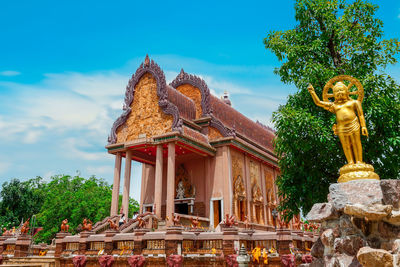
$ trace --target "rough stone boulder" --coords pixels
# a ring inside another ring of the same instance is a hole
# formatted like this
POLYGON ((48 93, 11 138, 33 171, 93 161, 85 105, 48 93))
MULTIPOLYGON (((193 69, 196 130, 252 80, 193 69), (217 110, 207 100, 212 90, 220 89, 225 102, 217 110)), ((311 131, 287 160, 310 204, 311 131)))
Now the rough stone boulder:
POLYGON ((316 258, 323 258, 324 252, 324 246, 321 240, 321 238, 318 238, 316 242, 314 244, 311 249, 311 255, 316 258))
POLYGON ((344 209, 344 213, 353 216, 360 218, 364 218, 367 220, 376 221, 381 220, 388 216, 391 212, 393 207, 390 205, 375 204, 365 205, 357 203, 355 204, 346 205, 344 209))
POLYGON ((357 257, 358 261, 362 264, 363 267, 393 267, 393 255, 388 252, 388 251, 381 249, 373 249, 369 247, 362 247, 358 252, 357 257))
POLYGON ((383 204, 383 195, 379 180, 368 180, 356 180, 344 183, 339 183, 331 184, 329 188, 330 192, 328 196, 328 201, 332 204, 334 209, 338 211, 343 211, 347 204, 361 204, 365 205, 376 204, 383 204))
POLYGON ((315 258, 314 262, 329 267, 350 266, 354 267, 359 266, 400 266, 400 180, 358 180, 330 185, 330 192, 328 196, 328 203, 321 203, 315 204, 307 216, 308 221, 321 223, 320 239, 315 242, 311 250, 311 254, 315 258))
POLYGON ((390 223, 390 224, 400 226, 400 211, 398 210, 392 210, 391 214, 386 218, 383 218, 383 221, 390 223))
POLYGON ((307 220, 310 222, 314 222, 319 223, 326 220, 334 219, 338 218, 338 214, 331 204, 329 203, 316 203, 318 204, 314 204, 311 210, 307 215, 307 220))
POLYGON ((381 180, 380 184, 383 195, 383 204, 390 205, 392 205, 394 209, 400 209, 400 180, 381 180))

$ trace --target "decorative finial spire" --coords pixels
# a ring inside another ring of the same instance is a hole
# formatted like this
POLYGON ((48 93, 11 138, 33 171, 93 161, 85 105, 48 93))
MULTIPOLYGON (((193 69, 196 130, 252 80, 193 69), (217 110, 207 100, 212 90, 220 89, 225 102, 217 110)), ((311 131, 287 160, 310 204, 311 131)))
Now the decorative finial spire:
POLYGON ((224 96, 222 97, 221 98, 225 104, 229 105, 230 107, 231 105, 231 101, 230 101, 228 92, 225 90, 224 92, 224 96))
POLYGON ((178 76, 180 79, 183 79, 185 73, 182 67, 181 70, 178 76))
POLYGON ((150 64, 150 60, 148 55, 147 53, 145 59, 144 64, 145 66, 149 66, 150 64))

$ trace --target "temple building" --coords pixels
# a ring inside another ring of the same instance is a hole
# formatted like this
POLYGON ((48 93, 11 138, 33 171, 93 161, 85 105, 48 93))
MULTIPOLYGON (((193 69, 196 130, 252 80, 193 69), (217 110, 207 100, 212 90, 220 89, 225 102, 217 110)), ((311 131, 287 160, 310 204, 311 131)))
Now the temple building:
POLYGON ((276 209, 279 200, 275 180, 279 172, 272 144, 274 133, 272 129, 249 119, 233 108, 227 95, 219 98, 212 95, 206 83, 200 78, 182 71, 170 84, 166 83, 165 76, 160 67, 147 57, 129 81, 125 94, 125 101, 122 114, 113 124, 107 146, 108 153, 115 155, 114 181, 110 216, 92 224, 89 218, 82 218, 79 234, 69 234, 68 218, 60 222, 61 226, 52 244, 34 244, 32 236, 19 229, 13 234, 5 228, 0 238, 0 262, 9 266, 144 266, 200 266, 237 266, 240 256, 245 264, 251 260, 247 255, 252 255, 252 266, 292 266, 311 261, 310 249, 319 236, 318 224, 303 224, 297 215, 290 224, 283 221, 276 209), (132 160, 142 162, 141 188, 131 188, 140 192, 140 213, 134 220, 119 213, 128 214, 132 160), (122 207, 118 207, 122 173, 124 177, 122 207), (120 170, 124 160, 125 170, 120 170))
MULTIPOLYGON (((140 204, 141 212, 152 211, 159 218, 168 219, 175 213, 198 217, 211 227, 216 227, 223 219, 226 214, 234 214, 239 222, 248 222, 261 226, 274 226, 273 210, 277 202, 277 190, 274 182, 279 172, 276 155, 273 150, 274 131, 258 122, 254 122, 232 107, 231 102, 226 94, 221 99, 211 94, 206 82, 198 76, 185 73, 182 69, 178 76, 168 85, 161 68, 147 56, 145 60, 132 76, 126 88, 123 112, 113 124, 107 145, 108 153, 115 155, 115 163, 113 197, 110 216, 116 215, 119 210, 118 201, 121 179, 121 162, 125 160, 122 209, 127 214, 130 189, 131 169, 132 159, 142 163, 141 188, 133 188, 141 191, 140 204)), ((172 223, 166 219, 167 226, 172 223)))

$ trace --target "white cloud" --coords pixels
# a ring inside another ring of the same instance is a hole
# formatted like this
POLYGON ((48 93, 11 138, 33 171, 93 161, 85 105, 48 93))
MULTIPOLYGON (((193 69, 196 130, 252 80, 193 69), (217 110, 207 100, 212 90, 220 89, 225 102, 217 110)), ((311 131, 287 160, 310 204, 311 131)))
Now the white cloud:
POLYGON ((81 159, 91 161, 100 160, 105 158, 106 156, 106 152, 91 152, 91 147, 86 140, 82 139, 70 138, 66 138, 62 146, 63 148, 63 152, 71 158, 76 159, 81 159))
POLYGON ((17 76, 21 74, 21 73, 17 71, 8 70, 0 72, 0 76, 9 76, 9 77, 13 76, 17 76))
POLYGON ((17 139, 27 143, 33 143, 39 140, 42 131, 47 131, 60 133, 71 129, 89 131, 93 135, 103 138, 103 142, 106 142, 106 136, 113 122, 116 118, 114 113, 122 112, 123 97, 128 78, 112 72, 85 75, 78 73, 52 74, 46 74, 45 79, 38 84, 34 85, 29 85, 17 83, 0 83, 0 85, 19 93, 12 96, 15 99, 8 99, 9 103, 18 103, 10 107, 10 111, 11 115, 6 117, 0 117, 0 137, 10 140, 17 139), (100 130, 103 134, 99 135, 100 130))
POLYGON ((112 172, 113 171, 111 167, 110 169, 110 166, 106 165, 102 166, 88 166, 86 170, 87 170, 87 172, 93 175, 100 176, 98 175, 108 174, 112 172))

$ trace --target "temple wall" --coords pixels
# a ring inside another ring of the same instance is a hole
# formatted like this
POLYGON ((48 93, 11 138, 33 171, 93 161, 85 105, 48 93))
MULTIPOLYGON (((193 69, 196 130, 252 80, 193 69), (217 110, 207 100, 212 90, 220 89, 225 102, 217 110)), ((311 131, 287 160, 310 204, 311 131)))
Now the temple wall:
POLYGON ((232 187, 233 196, 232 200, 233 214, 235 214, 237 218, 240 218, 239 200, 243 198, 245 203, 244 212, 245 214, 253 223, 258 215, 259 218, 258 223, 273 225, 271 210, 268 203, 278 202, 275 181, 276 175, 278 174, 271 166, 258 161, 246 154, 234 149, 231 149, 232 173, 232 178, 233 182, 232 187), (240 175, 243 181, 241 182, 237 180, 240 175))
POLYGON ((209 185, 212 189, 211 196, 212 199, 222 199, 223 205, 223 209, 222 216, 225 216, 225 214, 231 214, 232 210, 231 200, 232 196, 232 192, 231 187, 232 186, 230 164, 231 166, 230 157, 230 151, 228 146, 226 146, 217 148, 216 156, 210 159, 210 176, 213 177, 210 181, 209 185))
POLYGON ((141 78, 135 87, 134 98, 130 106, 132 110, 126 122, 117 129, 117 143, 120 143, 137 139, 141 133, 149 137, 162 134, 171 131, 173 119, 171 115, 167 115, 163 112, 158 104, 157 83, 154 77, 150 73, 146 73, 141 78))

